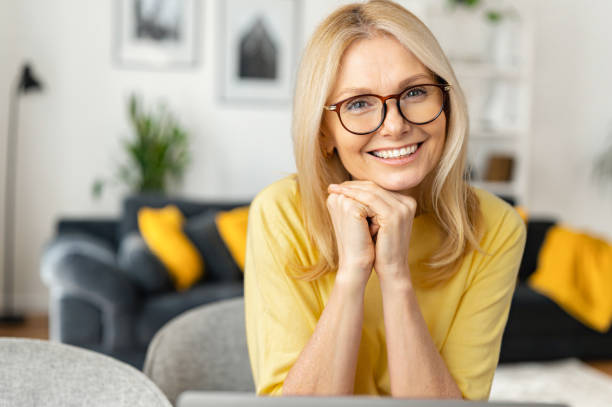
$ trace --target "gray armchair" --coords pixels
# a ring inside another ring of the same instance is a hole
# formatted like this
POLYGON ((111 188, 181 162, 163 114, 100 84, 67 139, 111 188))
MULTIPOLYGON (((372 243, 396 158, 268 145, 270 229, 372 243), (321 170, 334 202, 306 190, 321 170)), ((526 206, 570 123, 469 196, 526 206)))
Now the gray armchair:
POLYGON ((244 306, 244 298, 236 298, 198 307, 172 320, 157 333, 149 346, 143 372, 156 384, 173 404, 181 393, 188 390, 255 392, 250 366, 246 341, 244 306))
POLYGON ((107 219, 59 219, 56 234, 45 246, 41 260, 41 277, 50 289, 50 338, 59 342, 76 345, 115 357, 140 369, 145 357, 147 346, 157 331, 168 321, 189 309, 223 299, 243 296, 242 273, 231 257, 216 229, 215 218, 217 212, 248 204, 248 202, 200 202, 174 197, 146 194, 126 197, 120 217, 107 219), (178 292, 174 290, 164 266, 148 249, 138 230, 137 211, 144 206, 160 208, 170 204, 176 205, 186 217, 183 230, 201 253, 205 264, 205 277, 186 292, 178 292))
POLYGON ((16 407, 35 406, 78 406, 101 407, 114 406, 137 407, 170 407, 170 403, 158 388, 141 372, 126 364, 103 355, 72 346, 46 341, 17 338, 0 338, 0 405, 16 407))

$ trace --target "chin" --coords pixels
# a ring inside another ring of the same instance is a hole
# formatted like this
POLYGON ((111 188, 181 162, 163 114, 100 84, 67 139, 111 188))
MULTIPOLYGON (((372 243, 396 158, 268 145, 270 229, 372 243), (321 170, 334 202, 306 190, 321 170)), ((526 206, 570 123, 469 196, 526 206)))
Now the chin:
POLYGON ((411 190, 416 188, 421 184, 420 180, 411 180, 405 177, 395 180, 389 178, 382 180, 375 180, 373 181, 383 188, 395 192, 402 192, 411 190))

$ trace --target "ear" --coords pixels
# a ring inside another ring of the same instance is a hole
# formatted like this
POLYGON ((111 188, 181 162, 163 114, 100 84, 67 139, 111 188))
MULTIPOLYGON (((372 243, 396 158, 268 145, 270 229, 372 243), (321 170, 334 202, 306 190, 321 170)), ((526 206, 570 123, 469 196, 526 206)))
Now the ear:
POLYGON ((335 141, 323 122, 320 129, 320 143, 323 154, 327 157, 331 156, 335 147, 335 141))

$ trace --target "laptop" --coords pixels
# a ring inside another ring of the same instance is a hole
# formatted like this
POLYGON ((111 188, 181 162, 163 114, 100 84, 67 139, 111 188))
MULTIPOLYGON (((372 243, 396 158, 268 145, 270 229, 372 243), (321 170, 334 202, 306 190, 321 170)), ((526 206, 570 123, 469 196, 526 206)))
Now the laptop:
POLYGON ((424 407, 482 407, 486 406, 507 407, 568 407, 568 405, 530 402, 493 402, 458 400, 426 400, 400 399, 384 397, 359 396, 349 397, 265 397, 257 396, 253 393, 194 391, 187 391, 180 395, 177 403, 177 407, 259 407, 277 407, 281 406, 314 407, 424 407))

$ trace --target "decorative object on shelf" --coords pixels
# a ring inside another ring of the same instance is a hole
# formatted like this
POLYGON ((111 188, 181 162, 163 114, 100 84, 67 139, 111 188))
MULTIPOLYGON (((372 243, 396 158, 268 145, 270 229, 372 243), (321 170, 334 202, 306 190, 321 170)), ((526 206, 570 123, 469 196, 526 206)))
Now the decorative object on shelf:
POLYGON ((445 4, 434 13, 432 24, 437 37, 450 60, 470 63, 483 62, 486 56, 485 54, 487 41, 482 31, 486 28, 481 14, 482 9, 480 0, 448 0, 445 4), (436 26, 445 27, 453 26, 453 30, 439 29, 435 29, 436 26))
POLYGON ((442 43, 447 45, 450 60, 456 60, 489 64, 499 67, 509 67, 517 64, 516 42, 518 30, 519 14, 513 7, 507 6, 505 1, 493 3, 496 7, 490 8, 491 3, 478 0, 448 0, 447 5, 442 14, 447 24, 452 23, 454 29, 451 35, 442 38, 442 43))
MULTIPOLYGON (((142 103, 139 97, 131 95, 129 101, 129 110, 130 120, 135 132, 135 138, 121 140, 128 158, 128 163, 120 165, 114 183, 118 180, 127 185, 133 193, 154 192, 163 194, 167 193, 168 181, 180 181, 187 166, 190 162, 189 145, 189 137, 163 103, 157 113, 143 111, 142 103)), ((98 178, 92 186, 92 195, 97 198, 101 196, 106 180, 98 178)))
POLYGON ((514 157, 504 154, 491 154, 487 161, 487 165, 484 176, 485 181, 507 182, 512 180, 512 175, 514 164, 514 157))
POLYGON ((3 235, 4 245, 3 290, 3 307, 0 313, 0 323, 20 323, 24 322, 24 316, 16 312, 14 301, 14 282, 15 264, 14 260, 15 224, 15 212, 17 169, 18 143, 17 144, 19 117, 19 97, 23 94, 30 92, 43 90, 43 86, 33 73, 30 64, 24 64, 21 68, 20 74, 10 89, 9 100, 8 131, 7 136, 4 205, 4 231, 3 235))
POLYGON ((507 129, 513 129, 516 125, 516 118, 515 103, 512 103, 515 96, 516 89, 514 89, 512 84, 507 81, 501 81, 491 78, 488 82, 488 88, 486 100, 483 106, 484 109, 481 114, 479 124, 483 130, 492 131, 499 131, 507 129))
POLYGON ((115 34, 115 61, 121 67, 130 68, 153 69, 188 68, 196 65, 198 57, 199 37, 198 23, 200 12, 200 0, 115 0, 116 15, 115 34))
POLYGON ((220 95, 222 100, 236 102, 247 101, 290 102, 293 85, 293 74, 299 45, 297 41, 299 0, 227 0, 220 3, 220 50, 219 54, 220 66, 219 73, 220 95))
POLYGON ((520 21, 518 12, 513 7, 492 9, 487 10, 485 14, 489 23, 488 62, 498 67, 503 68, 516 67, 519 63, 516 43, 520 29, 520 21))

